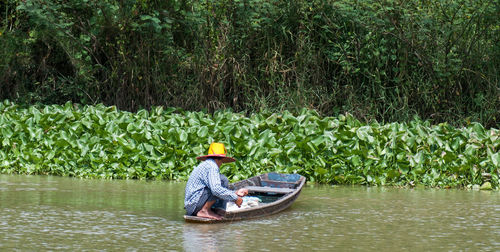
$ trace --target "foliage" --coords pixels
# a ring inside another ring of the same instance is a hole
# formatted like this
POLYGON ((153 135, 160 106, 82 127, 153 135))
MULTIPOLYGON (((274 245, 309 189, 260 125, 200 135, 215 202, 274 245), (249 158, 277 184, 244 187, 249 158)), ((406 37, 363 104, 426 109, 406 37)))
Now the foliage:
POLYGON ((22 107, 6 101, 0 105, 0 173, 41 174, 97 178, 126 178, 185 180, 198 161, 194 157, 205 154, 212 141, 225 142, 230 155, 236 158, 237 162, 222 166, 222 171, 233 181, 270 171, 303 174, 311 181, 324 183, 380 185, 424 185, 436 187, 457 187, 481 184, 488 179, 497 189, 500 164, 500 131, 496 129, 487 130, 478 122, 459 129, 446 124, 431 125, 427 122, 415 119, 408 123, 364 124, 350 115, 341 115, 337 117, 322 117, 312 110, 304 110, 295 115, 289 112, 277 113, 264 112, 247 116, 229 111, 216 111, 213 115, 159 107, 134 113, 119 111, 113 106, 81 106, 74 104, 22 107), (492 175, 487 179, 483 177, 484 172, 492 175))
POLYGON ((229 108, 238 111, 258 112, 266 110, 299 112, 304 107, 317 110, 324 116, 348 112, 365 121, 374 119, 384 122, 411 120, 415 114, 434 123, 449 121, 456 125, 466 125, 472 121, 481 122, 486 128, 499 126, 500 110, 499 66, 500 52, 500 7, 496 1, 482 0, 353 1, 349 0, 223 0, 209 1, 187 0, 156 1, 146 0, 2 0, 0 26, 0 99, 10 99, 20 103, 64 104, 67 100, 84 104, 104 103, 124 110, 133 111, 154 106, 181 107, 187 110, 215 110, 229 108))

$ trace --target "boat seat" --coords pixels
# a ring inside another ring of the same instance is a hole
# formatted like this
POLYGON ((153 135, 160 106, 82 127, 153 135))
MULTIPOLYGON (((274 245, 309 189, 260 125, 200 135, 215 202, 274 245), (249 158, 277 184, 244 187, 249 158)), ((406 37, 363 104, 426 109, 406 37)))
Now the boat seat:
POLYGON ((276 188, 270 187, 252 186, 246 186, 245 188, 250 192, 257 192, 272 193, 276 193, 285 194, 290 193, 295 191, 295 189, 285 188, 276 188))

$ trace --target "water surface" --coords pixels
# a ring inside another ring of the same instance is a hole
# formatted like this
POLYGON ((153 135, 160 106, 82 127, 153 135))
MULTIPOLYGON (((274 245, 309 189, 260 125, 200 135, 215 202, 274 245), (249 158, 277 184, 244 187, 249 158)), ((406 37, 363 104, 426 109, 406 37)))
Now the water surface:
POLYGON ((212 225, 185 223, 182 218, 183 210, 184 183, 152 181, 127 181, 85 180, 46 176, 22 176, 0 175, 0 250, 111 250, 134 251, 154 250, 173 251, 272 251, 294 250, 343 251, 403 250, 418 251, 427 250, 444 251, 469 250, 494 251, 500 249, 500 192, 426 189, 419 190, 375 187, 349 187, 308 185, 291 208, 281 213, 260 219, 212 225))

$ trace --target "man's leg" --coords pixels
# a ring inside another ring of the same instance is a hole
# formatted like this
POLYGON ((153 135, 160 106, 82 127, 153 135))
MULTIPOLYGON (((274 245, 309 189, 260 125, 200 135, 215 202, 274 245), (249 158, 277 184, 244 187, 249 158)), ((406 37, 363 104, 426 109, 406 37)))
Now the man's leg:
MULTIPOLYGON (((210 190, 206 188, 203 193, 200 199, 200 203, 199 204, 195 210, 193 215, 195 215, 201 217, 217 219, 221 219, 221 216, 215 213, 211 210, 211 208, 218 200, 217 206, 222 208, 225 209, 226 203, 225 201, 221 199, 217 199, 216 197, 211 194, 210 190)), ((221 185, 227 189, 229 185, 229 181, 227 177, 221 174, 220 173, 221 185)))
POLYGON ((211 209, 212 205, 216 202, 216 197, 211 194, 210 190, 206 188, 203 192, 197 207, 196 208, 193 215, 200 217, 202 217, 214 219, 221 219, 221 216, 214 213, 211 209))
POLYGON ((195 216, 208 218, 219 220, 221 219, 221 216, 217 214, 211 210, 211 206, 217 201, 215 200, 211 200, 213 201, 208 201, 204 204, 202 208, 195 216))

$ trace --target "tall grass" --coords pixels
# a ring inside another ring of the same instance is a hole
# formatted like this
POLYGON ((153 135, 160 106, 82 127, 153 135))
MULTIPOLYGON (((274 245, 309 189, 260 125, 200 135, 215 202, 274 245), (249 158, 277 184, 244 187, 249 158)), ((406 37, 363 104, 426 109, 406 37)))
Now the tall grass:
POLYGON ((63 103, 68 100, 86 104, 103 103, 131 111, 156 105, 180 107, 191 110, 214 110, 228 108, 238 111, 296 111, 304 107, 314 109, 326 116, 348 111, 363 120, 394 121, 408 120, 416 116, 436 122, 448 121, 461 126, 475 120, 488 127, 498 126, 500 115, 500 10, 497 2, 484 0, 401 1, 397 0, 374 1, 320 0, 305 1, 261 0, 219 0, 215 1, 181 0, 162 1, 70 0, 4 0, 0 8, 0 85, 0 99, 6 98, 23 103, 63 103))

